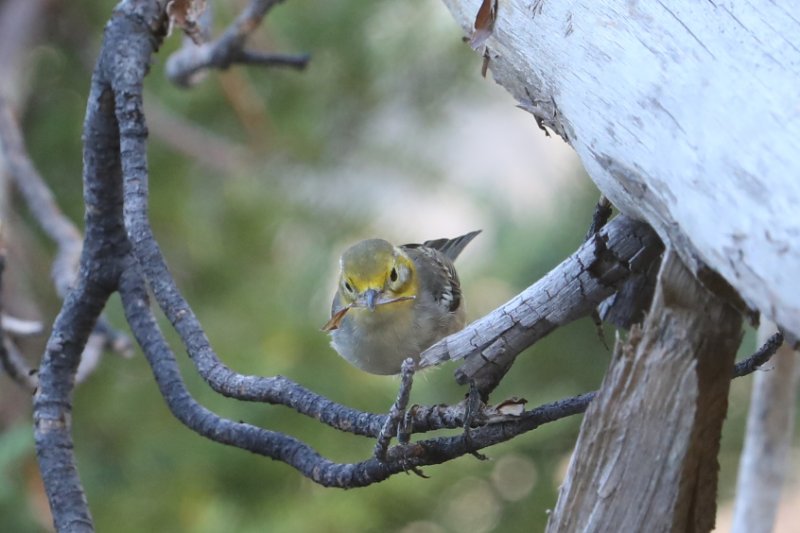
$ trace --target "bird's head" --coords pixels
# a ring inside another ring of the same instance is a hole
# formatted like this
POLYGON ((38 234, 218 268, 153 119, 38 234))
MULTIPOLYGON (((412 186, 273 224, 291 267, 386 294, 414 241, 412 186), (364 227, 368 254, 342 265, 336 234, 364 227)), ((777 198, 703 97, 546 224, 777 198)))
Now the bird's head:
POLYGON ((343 303, 353 307, 361 307, 372 310, 381 305, 413 299, 416 297, 417 288, 414 263, 403 250, 382 239, 368 239, 354 245, 345 251, 340 260, 341 273, 339 283, 339 293, 343 303))

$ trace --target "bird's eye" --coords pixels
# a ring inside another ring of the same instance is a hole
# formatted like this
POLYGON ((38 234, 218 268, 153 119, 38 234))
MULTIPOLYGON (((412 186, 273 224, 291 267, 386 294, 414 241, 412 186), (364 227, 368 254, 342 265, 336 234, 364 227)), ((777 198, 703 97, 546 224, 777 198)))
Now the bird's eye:
POLYGON ((353 288, 350 283, 346 281, 344 285, 346 290, 349 292, 353 292, 353 288))
POLYGON ((397 281, 398 277, 398 273, 396 268, 392 268, 391 272, 390 273, 390 278, 391 282, 393 282, 397 281))

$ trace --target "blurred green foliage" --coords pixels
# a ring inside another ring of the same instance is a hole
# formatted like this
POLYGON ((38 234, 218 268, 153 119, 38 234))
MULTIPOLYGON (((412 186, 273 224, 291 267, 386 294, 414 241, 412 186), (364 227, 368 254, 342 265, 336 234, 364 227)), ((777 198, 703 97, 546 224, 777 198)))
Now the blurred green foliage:
MULTIPOLYGON (((307 72, 234 68, 226 74, 213 73, 191 92, 173 88, 161 73, 166 58, 180 43, 174 35, 158 54, 146 87, 148 102, 244 152, 238 163, 222 170, 175 149, 172 140, 154 127, 150 142, 151 216, 156 234, 181 288, 194 307, 221 358, 238 372, 266 375, 283 374, 340 403, 383 413, 393 401, 397 380, 363 374, 338 358, 319 329, 326 317, 338 252, 347 243, 382 229, 372 221, 381 205, 382 179, 411 174, 409 186, 423 195, 430 186, 451 187, 470 198, 485 230, 479 254, 466 253, 460 263, 473 317, 486 312, 543 275, 575 249, 583 237, 597 193, 586 178, 565 192, 553 213, 510 214, 501 186, 463 186, 433 166, 419 161, 408 147, 382 145, 373 138, 373 116, 397 108, 421 130, 437 125, 446 106, 460 100, 481 101, 490 82, 479 78, 480 59, 461 42, 461 34, 438 1, 402 1, 286 2, 269 15, 254 44, 257 48, 312 53, 307 72), (381 175, 351 179, 354 159, 381 169, 381 175)), ((431 479, 400 475, 370 488, 346 491, 317 487, 286 465, 200 439, 172 418, 160 397, 143 356, 127 360, 109 356, 75 395, 74 432, 78 464, 98 530, 119 532, 162 531, 216 532, 221 531, 534 531, 542 529, 577 432, 579 417, 554 423, 487 451, 494 461, 480 462, 468 457, 426 470, 431 479)), ((45 21, 47 39, 31 53, 32 82, 23 122, 31 153, 64 210, 76 221, 82 220, 80 131, 92 64, 111 3, 83 0, 53 3, 45 21)), ((533 405, 597 388, 609 358, 589 321, 582 321, 546 338, 520 359, 496 395, 523 395, 533 405)), ((196 375, 173 333, 169 335, 192 393, 220 415, 288 433, 305 440, 333 461, 359 461, 369 456, 374 442, 334 431, 283 408, 234 402, 215 395, 196 375)), ((41 532, 48 520, 32 502, 39 498, 29 426, 24 418, 0 434, 0 468, 7 483, 0 487, 0 531, 41 532)), ((452 366, 419 375, 411 401, 421 403, 457 402, 465 391, 452 383, 452 366)), ((398 222, 387 237, 403 241, 443 236, 433 225, 428 235, 411 235, 398 222)), ((219 28, 237 12, 242 1, 216 7, 219 28)), ((55 315, 57 302, 46 283, 35 291, 55 315)), ((115 324, 125 326, 115 298, 107 311, 115 324)), ((475 228, 479 222, 464 219, 463 231, 475 228)), ((392 205, 405 210, 401 196, 392 205)))

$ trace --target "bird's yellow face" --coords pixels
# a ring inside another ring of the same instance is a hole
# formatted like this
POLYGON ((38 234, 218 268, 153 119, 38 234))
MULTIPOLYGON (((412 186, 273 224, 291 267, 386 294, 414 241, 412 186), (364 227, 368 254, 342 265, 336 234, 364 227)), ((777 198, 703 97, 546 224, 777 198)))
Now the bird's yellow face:
POLYGON ((404 251, 381 239, 370 239, 358 243, 345 251, 341 258, 341 274, 339 284, 339 292, 342 302, 346 305, 374 310, 377 306, 414 299, 417 292, 417 285, 414 264, 404 251))

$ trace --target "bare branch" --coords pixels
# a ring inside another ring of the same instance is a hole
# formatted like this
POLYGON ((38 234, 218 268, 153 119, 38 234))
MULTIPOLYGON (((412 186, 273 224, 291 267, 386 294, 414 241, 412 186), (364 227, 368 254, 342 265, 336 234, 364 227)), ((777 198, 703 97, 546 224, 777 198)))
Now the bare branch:
MULTIPOLYGON (((82 352, 93 326, 109 295, 109 290, 96 280, 89 279, 87 269, 82 269, 82 276, 77 285, 69 294, 55 322, 39 372, 39 387, 34 399, 34 434, 38 461, 57 531, 93 531, 92 520, 75 463, 71 430, 72 393, 75 375, 82 352)), ((87 265, 94 261, 87 252, 85 261, 87 265)))
MULTIPOLYGON (((118 284, 122 266, 122 258, 126 257, 130 247, 121 224, 122 195, 118 124, 106 110, 113 109, 113 96, 101 77, 96 74, 104 68, 102 55, 93 77, 88 101, 84 131, 84 190, 86 234, 81 256, 79 276, 76 286, 70 290, 56 319, 39 371, 39 388, 34 400, 35 441, 39 466, 57 531, 93 531, 92 519, 75 464, 71 426, 71 397, 80 360, 90 334, 109 296, 118 284)), ((124 5, 137 14, 113 17, 113 20, 141 27, 140 13, 154 6, 127 1, 124 5)), ((118 41, 117 46, 124 46, 124 41, 118 41)))
POLYGON ((270 54, 247 50, 244 47, 248 38, 260 25, 264 16, 282 0, 251 0, 248 6, 222 35, 215 41, 198 45, 186 38, 183 47, 169 58, 166 65, 167 76, 178 86, 185 87, 192 85, 198 74, 210 68, 226 69, 235 63, 273 67, 285 67, 301 70, 306 67, 310 59, 308 54, 298 55, 270 54))
POLYGON ((782 344, 784 340, 782 332, 777 332, 769 337, 765 343, 750 357, 736 364, 733 375, 735 377, 740 377, 752 373, 764 364, 775 354, 782 344))
POLYGON ((10 107, 0 95, 0 141, 13 182, 24 198, 31 212, 43 230, 57 245, 57 252, 53 267, 53 277, 58 294, 63 297, 73 284, 77 274, 77 268, 81 251, 81 234, 75 226, 63 213, 58 206, 49 188, 41 177, 28 157, 24 141, 10 107))
POLYGON ((25 337, 38 335, 42 333, 44 328, 42 323, 39 321, 21 319, 8 315, 4 313, 0 313, 0 320, 2 320, 2 330, 7 333, 11 334, 18 337, 25 337))
POLYGON ((616 291, 632 273, 645 272, 659 256, 663 248, 657 236, 647 225, 624 216, 618 216, 604 227, 572 255, 540 280, 499 308, 429 348, 422 355, 420 366, 425 367, 449 360, 467 359, 456 372, 456 380, 462 384, 474 381, 482 392, 486 393, 492 390, 508 370, 519 353, 555 329, 590 313, 601 302, 616 291))
POLYGON ((298 70, 304 70, 310 61, 311 55, 307 53, 303 54, 292 54, 266 53, 244 50, 232 55, 232 62, 246 65, 250 65, 272 67, 286 67, 298 70))

